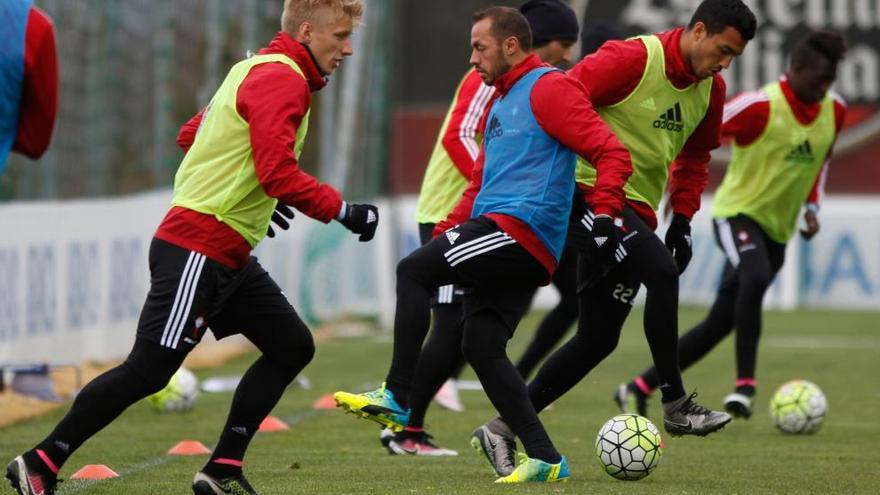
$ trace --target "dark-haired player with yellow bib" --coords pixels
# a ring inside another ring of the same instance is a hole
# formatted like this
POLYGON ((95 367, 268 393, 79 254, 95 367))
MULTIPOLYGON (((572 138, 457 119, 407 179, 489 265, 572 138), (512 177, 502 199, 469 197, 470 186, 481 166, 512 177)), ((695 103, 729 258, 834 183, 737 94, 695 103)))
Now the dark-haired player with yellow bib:
MULTIPOLYGON (((618 219, 605 214, 592 206, 595 169, 580 159, 576 179, 586 201, 586 210, 574 216, 568 236, 581 252, 578 277, 579 317, 577 333, 546 361, 528 387, 534 410, 541 411, 571 389, 615 349, 623 326, 641 284, 648 288, 644 321, 645 335, 661 377, 665 428, 673 435, 706 435, 719 429, 732 419, 727 413, 707 410, 685 392, 678 366, 677 345, 678 278, 691 256, 689 220, 699 207, 700 194, 706 183, 710 151, 720 144, 720 126, 726 89, 719 72, 743 51, 757 29, 754 15, 741 0, 706 0, 698 7, 687 27, 624 41, 612 41, 578 63, 568 74, 583 84, 596 110, 631 153, 634 171, 624 187, 626 205, 618 219), (669 180, 674 219, 663 243, 653 231, 656 226, 655 212, 669 180), (603 266, 595 262, 610 253, 615 263, 603 266)), ((516 443, 503 417, 475 429, 472 444, 484 452, 498 472, 510 468, 516 443)))
MULTIPOLYGON (((727 259, 716 299, 707 317, 679 340, 680 367, 686 368, 704 356, 736 327, 736 390, 724 399, 724 408, 735 416, 749 418, 756 387, 755 370, 764 293, 783 264, 786 245, 794 234, 799 215, 803 208, 806 227, 800 234, 810 240, 819 230, 817 211, 831 150, 845 117, 845 102, 828 90, 836 79, 838 63, 846 53, 846 41, 839 33, 818 31, 808 35, 793 51, 789 71, 781 80, 732 100, 725 108, 722 135, 732 139, 733 155, 725 177, 715 196, 713 211, 716 238, 727 259)), ((658 384, 656 369, 652 368, 619 389, 626 410, 644 415, 646 398, 658 384)))

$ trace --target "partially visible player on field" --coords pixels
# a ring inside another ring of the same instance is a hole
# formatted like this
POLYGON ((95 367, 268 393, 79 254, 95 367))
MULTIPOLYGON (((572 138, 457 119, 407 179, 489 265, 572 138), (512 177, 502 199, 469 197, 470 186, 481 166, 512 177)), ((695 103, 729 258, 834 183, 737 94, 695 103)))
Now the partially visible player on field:
MULTIPOLYGON (((803 238, 810 240, 819 230, 818 211, 834 142, 845 120, 846 106, 841 97, 829 90, 837 77, 838 64, 845 56, 847 45, 841 33, 817 31, 809 34, 793 50, 788 71, 781 79, 757 91, 743 94, 729 102, 725 108, 722 135, 732 140, 733 155, 724 179, 715 196, 713 209, 715 237, 727 259, 716 299, 707 317, 679 340, 680 366, 685 369, 702 358, 735 328, 737 377, 734 392, 724 399, 724 408, 735 416, 748 418, 752 412, 752 400, 756 390, 755 367, 761 327, 762 303, 766 290, 783 264, 786 246, 796 230, 799 213, 802 209, 805 228, 800 231, 803 238)), ((622 401, 625 410, 645 414, 646 399, 658 385, 656 368, 651 368, 618 391, 629 399, 622 401)))
MULTIPOLYGON (((537 366, 561 340, 578 318, 577 277, 577 248, 570 242, 565 246, 558 270, 554 275, 554 284, 559 291, 560 301, 545 317, 538 326, 532 339, 516 364, 517 369, 524 378, 529 378, 537 366)), ((581 42, 582 56, 586 56, 595 52, 607 41, 624 38, 622 31, 613 24, 598 23, 585 27, 581 42)), ((571 17, 576 16, 571 10, 571 17)), ((539 55, 541 50, 535 50, 539 55)))
MULTIPOLYGON (((708 435, 732 420, 728 414, 703 408, 685 390, 678 364, 678 279, 691 257, 689 220, 699 208, 700 195, 707 181, 710 151, 720 145, 720 130, 726 86, 720 74, 744 49, 757 30, 755 16, 741 0, 704 0, 696 10, 687 27, 623 41, 608 41, 599 51, 578 63, 567 75, 582 83, 598 113, 630 151, 634 170, 625 186, 626 206, 616 218, 595 205, 596 170, 583 161, 578 164, 577 180, 588 209, 576 215, 569 229, 569 239, 582 251, 578 267, 579 322, 576 334, 545 361, 528 388, 534 410, 541 411, 564 395, 616 348, 622 328, 642 283, 647 290, 643 329, 660 376, 665 429, 673 435, 708 435), (655 233, 657 208, 669 181, 675 216, 663 242, 655 233), (595 260, 610 250, 612 262, 604 266, 595 260)), ((515 459, 516 442, 504 416, 475 429, 472 441, 498 470, 509 470, 515 459)))
POLYGON ((17 152, 33 159, 39 159, 49 146, 57 113, 58 101, 58 67, 53 22, 43 11, 32 5, 32 0, 4 0, 0 5, 0 88, 0 174, 2 174, 10 151, 17 152))
POLYGON ((624 39, 626 37, 623 29, 616 23, 605 21, 598 21, 593 23, 585 24, 581 34, 581 57, 583 58, 597 52, 607 41, 624 39))
MULTIPOLYGON (((417 216, 422 244, 429 242, 436 224, 446 218, 463 193, 481 145, 485 114, 497 95, 494 87, 484 84, 479 73, 472 69, 460 84, 443 126, 425 175, 418 202, 417 216)), ((432 316, 433 328, 420 358, 420 365, 437 371, 428 381, 415 383, 410 395, 411 418, 408 427, 391 441, 391 431, 382 432, 381 441, 391 453, 435 456, 456 455, 455 451, 439 448, 424 430, 424 419, 432 397, 442 406, 454 410, 462 410, 457 389, 456 378, 465 364, 461 349, 463 288, 455 285, 441 286, 432 299, 432 316)), ((578 23, 574 11, 560 0, 530 0, 519 9, 529 22, 533 38, 533 51, 545 64, 556 65, 569 62, 572 47, 578 36, 578 23)), ((537 335, 543 336, 537 347, 545 345, 544 341, 558 335, 549 345, 548 351, 578 317, 575 290, 576 254, 565 248, 552 281, 560 293, 560 302, 539 324, 537 335)), ((536 362, 544 356, 538 349, 525 354, 516 367, 525 378, 536 362)))
POLYGON ((321 89, 345 57, 352 55, 351 35, 363 11, 361 0, 286 0, 279 34, 258 54, 234 65, 206 108, 183 127, 177 141, 187 152, 176 174, 171 208, 157 230, 149 252, 151 287, 139 320, 135 345, 124 363, 96 378, 79 393, 70 410, 46 439, 8 464, 7 475, 21 495, 53 494, 59 469, 82 444, 118 417, 127 407, 163 387, 209 328, 219 338, 241 332, 263 353, 246 372, 235 393, 225 427, 207 464, 194 477, 192 488, 199 495, 223 493, 256 494, 241 471, 245 452, 259 425, 276 404, 289 384, 314 356, 314 345, 310 332, 272 278, 249 253, 264 237, 276 204, 281 201, 324 223, 336 219, 366 242, 373 237, 379 219, 375 206, 346 204, 337 191, 300 170, 298 160, 308 129, 312 92, 321 89))
POLYGON ((489 112, 483 146, 463 198, 445 221, 437 225, 434 239, 402 260, 397 268, 397 302, 394 330, 394 351, 385 386, 363 394, 335 392, 336 403, 352 412, 401 431, 409 423, 408 403, 424 339, 429 326, 428 302, 433 291, 444 284, 459 283, 472 289, 464 297, 461 349, 480 380, 489 399, 519 435, 529 458, 496 481, 500 483, 551 482, 569 478, 566 458, 557 451, 531 405, 525 383, 505 353, 507 344, 530 302, 535 287, 549 283, 565 243, 574 190, 575 152, 591 159, 598 171, 594 200, 603 213, 617 214, 623 206, 623 185, 631 173, 630 156, 593 109, 581 84, 531 54, 531 34, 528 22, 517 9, 496 6, 473 15, 471 63, 486 83, 493 84, 500 95, 489 112))

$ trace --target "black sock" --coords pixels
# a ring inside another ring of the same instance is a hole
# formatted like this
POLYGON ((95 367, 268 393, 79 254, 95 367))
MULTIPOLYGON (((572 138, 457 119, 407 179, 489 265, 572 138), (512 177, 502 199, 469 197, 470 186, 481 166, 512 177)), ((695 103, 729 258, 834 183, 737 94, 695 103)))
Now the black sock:
POLYGON ((395 440, 403 441, 407 439, 418 440, 423 440, 426 436, 426 432, 421 428, 414 428, 408 427, 403 430, 395 434, 395 440))
MULTIPOLYGON (((45 450, 38 447, 33 448, 23 454, 24 461, 28 469, 36 472, 45 477, 52 478, 57 477, 57 472, 61 465, 55 462, 53 457, 46 453, 45 450)), ((60 459, 63 457, 54 452, 55 459, 60 459)), ((62 458, 66 460, 67 457, 62 458)))
POLYGON ((772 278, 772 273, 768 272, 753 273, 743 268, 740 272, 740 284, 735 307, 736 321, 735 347, 736 353, 737 375, 741 377, 754 377, 755 375, 758 346, 761 332, 762 320, 762 307, 763 297, 772 278))
POLYGON ((681 386, 680 382, 678 386, 667 384, 663 384, 660 386, 661 394, 661 403, 668 403, 676 401, 680 399, 686 395, 682 385, 681 386))
POLYGON ((633 381, 632 381, 627 384, 627 389, 638 397, 644 399, 645 399, 649 396, 633 381))
POLYGON ((736 387, 735 392, 744 395, 748 397, 754 397, 756 390, 755 386, 751 385, 742 385, 736 387))
POLYGON ((464 327, 463 350, 467 359, 477 374, 489 399, 513 431, 520 439, 529 457, 552 463, 560 463, 561 456, 555 448, 538 417, 528 395, 528 390, 522 378, 508 358, 505 351, 510 331, 493 311, 482 311, 468 317, 464 327))
POLYGON ((432 286, 430 274, 432 270, 423 268, 425 264, 431 262, 428 249, 424 246, 399 262, 397 269, 397 299, 394 326, 394 340, 392 360, 386 379, 386 386, 394 395, 395 400, 403 409, 407 409, 412 383, 422 347, 430 326, 430 302, 432 286))
POLYGON ((537 366, 552 350, 561 340, 576 321, 579 315, 577 289, 577 253, 568 247, 564 250, 557 269, 553 275, 552 281, 559 293, 560 299, 557 305, 542 320, 526 350, 517 362, 516 367, 521 376, 526 379, 531 375, 537 366))
POLYGON ((203 471, 207 475, 217 478, 227 478, 241 473, 243 459, 250 442, 257 431, 260 424, 272 410, 295 375, 278 366, 265 356, 261 356, 247 371, 236 389, 228 418, 216 447, 203 471))
MULTIPOLYGON (((737 281, 735 273, 729 264, 722 275, 722 283, 719 289, 715 300, 706 318, 683 335, 678 340, 679 366, 682 372, 701 359, 728 335, 732 331, 734 323, 734 308, 736 301, 737 281)), ((656 367, 651 367, 640 375, 644 385, 653 390, 659 386, 659 380, 656 367)))
POLYGON ((550 352, 563 337, 577 317, 577 304, 575 299, 573 314, 571 310, 571 303, 562 304, 562 302, 547 314, 540 324, 532 340, 516 365, 517 370, 523 378, 528 378, 537 366, 550 352))
MULTIPOLYGON (((540 412, 564 395, 576 385, 597 365, 615 349, 619 338, 621 328, 619 322, 625 319, 625 314, 606 314, 602 312, 595 311, 584 314, 578 324, 578 330, 567 342, 547 358, 528 386, 531 402, 536 410, 540 412)), ((619 313, 616 307, 607 313, 619 313)))
POLYGON ((245 373, 236 389, 225 426, 209 461, 203 468, 203 473, 215 478, 225 478, 240 474, 245 453, 260 424, 269 414, 280 399, 287 387, 314 357, 315 347, 310 330, 293 310, 278 314, 260 314, 249 317, 248 322, 253 331, 244 331, 244 335, 263 353, 245 373))
POLYGON ((463 357, 461 351, 461 344, 462 332, 461 323, 462 313, 460 304, 443 304, 433 307, 433 328, 430 335, 421 352, 414 376, 413 382, 408 401, 411 412, 409 426, 420 428, 424 426, 424 418, 431 401, 446 379, 450 377, 461 364, 463 357))
MULTIPOLYGON (((663 402, 669 402, 681 398, 685 392, 679 368, 678 341, 678 272, 670 256, 667 263, 659 263, 651 270, 645 271, 643 281, 647 289, 644 318, 644 331, 657 372, 663 402)), ((640 257, 633 260, 641 263, 640 257)))

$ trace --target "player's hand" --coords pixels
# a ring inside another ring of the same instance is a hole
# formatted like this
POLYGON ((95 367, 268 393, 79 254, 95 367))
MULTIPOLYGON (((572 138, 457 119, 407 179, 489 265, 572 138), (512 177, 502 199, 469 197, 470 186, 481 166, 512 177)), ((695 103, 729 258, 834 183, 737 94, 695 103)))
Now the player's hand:
POLYGON ((592 238, 589 243, 590 258, 593 262, 602 267, 602 272, 604 272, 606 267, 612 266, 615 261, 615 253, 619 245, 619 237, 620 231, 614 224, 614 219, 608 215, 601 214, 594 217, 591 232, 592 238))
POLYGON ((666 246, 672 254, 678 267, 679 273, 682 274, 688 265, 692 257, 692 245, 691 228, 689 219, 683 215, 675 213, 666 234, 665 241, 666 246))
POLYGON ((804 240, 810 240, 820 231, 820 225, 815 211, 808 209, 804 214, 805 228, 800 230, 800 234, 804 240))
POLYGON ((367 242, 373 239, 378 224, 379 216, 377 206, 366 204, 346 204, 346 212, 340 223, 352 232, 356 234, 360 234, 359 242, 367 242))
MULTIPOLYGON (((271 220, 279 229, 285 231, 289 229, 290 225, 288 221, 293 219, 295 215, 293 210, 290 207, 279 202, 275 205, 275 210, 272 215, 271 220)), ((274 238, 276 234, 271 224, 270 224, 267 231, 267 236, 270 238, 274 238)))

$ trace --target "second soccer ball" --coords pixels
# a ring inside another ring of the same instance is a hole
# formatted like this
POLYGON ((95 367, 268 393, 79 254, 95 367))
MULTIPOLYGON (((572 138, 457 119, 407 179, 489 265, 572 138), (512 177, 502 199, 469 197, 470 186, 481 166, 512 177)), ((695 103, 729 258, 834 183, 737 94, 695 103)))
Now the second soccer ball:
POLYGON ((147 398, 148 401, 157 412, 165 413, 172 412, 182 412, 190 410, 194 405, 199 393, 198 380, 192 372, 184 368, 180 368, 171 378, 165 388, 147 398))
POLYGON ((813 383, 805 380, 792 380, 782 385, 772 398, 770 406, 770 416, 775 426, 782 432, 798 434, 805 433, 809 434, 818 431, 827 413, 828 405, 826 397, 819 387, 813 383))

